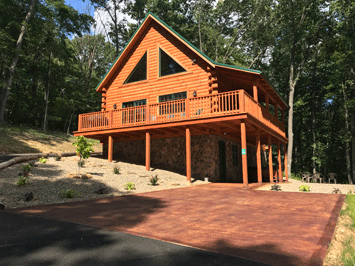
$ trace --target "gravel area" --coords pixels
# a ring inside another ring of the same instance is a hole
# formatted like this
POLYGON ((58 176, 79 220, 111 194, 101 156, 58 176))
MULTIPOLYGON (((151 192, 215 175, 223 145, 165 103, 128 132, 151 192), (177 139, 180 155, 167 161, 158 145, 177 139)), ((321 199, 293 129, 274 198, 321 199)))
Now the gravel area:
MULTIPOLYGON (((281 183, 283 184, 276 183, 274 184, 280 185, 282 191, 287 192, 299 192, 299 189, 300 185, 306 185, 310 186, 310 192, 313 193, 321 193, 332 194, 335 188, 340 189, 339 193, 344 194, 348 194, 349 192, 354 193, 355 191, 355 185, 326 183, 309 183, 298 181, 300 180, 289 179, 289 183, 281 183)), ((271 185, 266 185, 256 189, 259 190, 269 190, 271 189, 271 185)))
POLYGON ((28 162, 11 166, 0 171, 0 201, 4 204, 6 208, 16 208, 37 205, 58 203, 115 196, 159 190, 176 188, 206 184, 207 182, 197 180, 190 183, 186 181, 186 176, 163 170, 153 168, 150 172, 145 170, 145 166, 119 162, 109 162, 105 159, 91 157, 85 161, 85 165, 80 171, 81 174, 88 174, 92 177, 88 179, 78 179, 71 176, 71 174, 78 174, 78 156, 64 157, 60 161, 56 161, 55 158, 49 158, 45 164, 36 161, 34 166, 30 172, 29 181, 26 185, 20 186, 17 185, 18 177, 21 172, 21 166, 30 163, 28 162), (70 199, 61 197, 61 191, 72 189, 79 193, 76 197, 70 199), (151 186, 149 180, 152 175, 158 175, 158 186, 151 186), (135 183, 135 190, 125 190, 124 185, 129 182, 135 183), (33 192, 33 199, 29 201, 25 201, 25 194, 33 192), (120 170, 120 174, 114 174, 113 168, 117 166, 120 170), (108 194, 96 194, 101 187, 108 194))

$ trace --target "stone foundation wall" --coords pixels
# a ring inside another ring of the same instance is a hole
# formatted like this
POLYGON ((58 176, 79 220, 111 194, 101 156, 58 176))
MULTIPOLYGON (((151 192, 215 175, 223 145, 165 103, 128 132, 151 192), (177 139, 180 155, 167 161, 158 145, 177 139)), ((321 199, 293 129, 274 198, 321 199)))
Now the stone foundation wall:
MULTIPOLYGON (((220 180, 219 157, 219 141, 224 141, 226 145, 226 173, 228 182, 242 182, 242 163, 241 146, 239 142, 234 141, 215 135, 200 135, 191 137, 192 175, 193 178, 202 180, 207 176, 211 182, 217 182, 220 180), (237 166, 233 166, 232 145, 237 146, 238 163, 237 166)), ((151 139, 151 167, 163 169, 186 175, 186 148, 185 137, 178 137, 180 138, 151 139)), ((129 141, 114 142, 114 152, 113 159, 143 165, 145 164, 145 140, 129 141)), ((248 168, 256 168, 256 148, 252 146, 247 146, 248 164, 248 168)), ((103 144, 103 151, 107 156, 107 143, 103 144)))

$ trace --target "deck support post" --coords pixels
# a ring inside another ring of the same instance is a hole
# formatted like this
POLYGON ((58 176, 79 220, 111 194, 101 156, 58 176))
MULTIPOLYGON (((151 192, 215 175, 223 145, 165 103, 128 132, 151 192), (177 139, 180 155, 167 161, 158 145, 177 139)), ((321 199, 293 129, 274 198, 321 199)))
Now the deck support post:
POLYGON ((109 135, 108 138, 108 161, 111 162, 112 162, 113 156, 113 139, 112 135, 109 135))
POLYGON ((146 171, 150 171, 150 159, 151 151, 150 146, 151 142, 150 133, 148 132, 146 132, 146 157, 145 155, 146 163, 146 171))
POLYGON ((282 183, 283 181, 282 167, 281 156, 280 143, 279 139, 277 142, 277 146, 278 160, 278 169, 279 183, 282 183))
POLYGON ((284 148, 284 168, 286 180, 287 183, 288 181, 288 172, 287 157, 287 147, 286 143, 283 144, 284 148))
POLYGON ((187 181, 191 182, 191 133, 190 128, 186 128, 186 171, 187 181))
POLYGON ((269 157, 269 171, 270 183, 273 183, 273 169, 272 154, 272 150, 271 135, 268 136, 268 141, 269 157))
POLYGON ((244 120, 242 120, 241 125, 241 136, 242 160, 242 165, 243 181, 243 185, 244 187, 248 186, 248 174, 247 155, 247 151, 246 132, 246 125, 244 120))
POLYGON ((256 140, 257 150, 256 154, 257 168, 257 175, 258 183, 261 184, 262 182, 262 174, 261 157, 261 151, 260 134, 260 130, 258 127, 257 132, 256 140))

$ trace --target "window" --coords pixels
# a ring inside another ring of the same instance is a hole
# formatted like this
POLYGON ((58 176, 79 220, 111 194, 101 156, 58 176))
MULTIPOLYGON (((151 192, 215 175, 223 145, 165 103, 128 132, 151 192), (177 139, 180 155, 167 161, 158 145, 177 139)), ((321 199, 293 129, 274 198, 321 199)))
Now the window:
POLYGON ((124 83, 125 84, 134 82, 139 81, 146 80, 147 78, 147 51, 142 57, 138 63, 128 77, 124 83))
MULTIPOLYGON (((185 102, 180 102, 178 103, 167 103, 166 105, 162 105, 160 108, 160 115, 166 114, 183 113, 184 115, 185 109, 185 102)), ((185 99, 187 98, 187 92, 179 92, 181 93, 170 94, 159 96, 159 102, 167 102, 176 100, 185 99)))
POLYGON ((174 74, 184 72, 186 72, 186 70, 178 63, 174 60, 166 53, 161 49, 159 49, 159 74, 160 77, 174 74))
POLYGON ((232 154, 233 166, 238 166, 238 151, 237 153, 238 149, 237 147, 238 146, 232 145, 232 154))
POLYGON ((144 100, 140 100, 122 103, 122 108, 129 108, 129 109, 125 110, 125 109, 122 110, 122 124, 135 123, 140 122, 144 122, 145 120, 145 107, 137 108, 130 108, 128 107, 136 107, 144 105, 146 105, 146 99, 142 99, 144 100))

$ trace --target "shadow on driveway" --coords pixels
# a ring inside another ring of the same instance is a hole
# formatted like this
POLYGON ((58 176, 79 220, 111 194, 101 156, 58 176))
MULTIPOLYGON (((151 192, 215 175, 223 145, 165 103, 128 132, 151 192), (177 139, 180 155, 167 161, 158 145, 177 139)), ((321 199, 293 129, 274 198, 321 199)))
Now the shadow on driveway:
POLYGON ((267 264, 259 263, 235 257, 197 249, 119 232, 106 231, 92 227, 65 222, 4 212, 0 212, 0 265, 124 265, 166 265, 170 266, 187 265, 199 266, 214 265, 266 266, 267 264))

